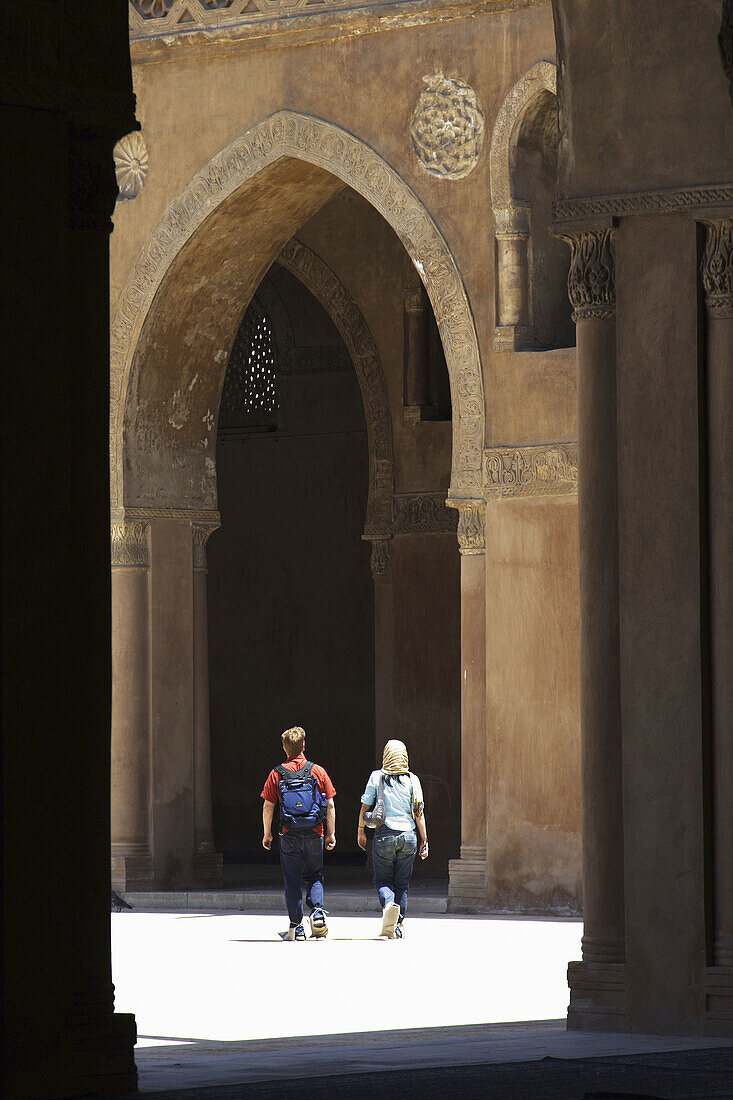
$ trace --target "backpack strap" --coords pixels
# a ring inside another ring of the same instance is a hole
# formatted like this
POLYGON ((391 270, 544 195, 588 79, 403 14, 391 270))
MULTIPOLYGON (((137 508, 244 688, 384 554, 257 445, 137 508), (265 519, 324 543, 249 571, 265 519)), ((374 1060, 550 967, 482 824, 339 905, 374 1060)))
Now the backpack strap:
POLYGON ((282 778, 286 780, 307 778, 311 776, 313 764, 306 760, 306 764, 298 770, 288 769, 283 765, 279 765, 274 769, 278 774, 282 778))

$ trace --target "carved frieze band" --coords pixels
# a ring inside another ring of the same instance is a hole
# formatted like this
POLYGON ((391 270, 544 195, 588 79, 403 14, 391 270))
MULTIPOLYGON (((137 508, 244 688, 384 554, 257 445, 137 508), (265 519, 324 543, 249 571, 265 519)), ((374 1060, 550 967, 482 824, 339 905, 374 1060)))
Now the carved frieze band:
POLYGON ((706 222, 706 242, 701 267, 701 273, 707 307, 712 316, 733 318, 733 219, 717 219, 706 222))
POLYGON ((124 522, 111 524, 111 562, 113 568, 136 569, 146 569, 149 565, 149 541, 148 537, 149 525, 144 522, 124 522))
POLYGON ((391 538, 376 538, 371 540, 371 557, 370 564, 372 574, 374 581, 388 579, 391 569, 391 538))
POLYGON ((578 444, 573 442, 537 446, 487 449, 484 453, 485 496, 487 501, 516 497, 560 495, 577 495, 578 475, 578 444))
POLYGON ((614 318, 616 305, 614 254, 613 250, 614 230, 610 228, 602 228, 560 235, 571 247, 572 256, 568 279, 568 292, 573 309, 574 321, 614 318))
POLYGON ((446 506, 446 493, 395 494, 393 511, 394 517, 394 535, 434 533, 455 533, 457 526, 457 516, 446 506))
POLYGON ((561 222, 573 220, 584 220, 602 217, 619 217, 643 214, 667 213, 686 210, 691 208, 720 206, 733 203, 733 185, 711 185, 674 190, 641 192, 610 196, 586 197, 559 201, 553 204, 553 220, 561 222))
POLYGON ((214 528, 220 526, 220 515, 218 511, 210 509, 143 508, 129 507, 122 512, 118 510, 119 519, 151 521, 158 520, 184 520, 189 522, 206 524, 214 528))

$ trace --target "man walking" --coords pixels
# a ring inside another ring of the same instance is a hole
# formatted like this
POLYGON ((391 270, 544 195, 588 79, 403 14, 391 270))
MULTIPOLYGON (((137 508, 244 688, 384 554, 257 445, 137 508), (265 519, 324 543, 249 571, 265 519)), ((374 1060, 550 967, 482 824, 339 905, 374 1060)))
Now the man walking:
POLYGON ((306 900, 311 911, 309 919, 312 937, 321 938, 328 934, 323 887, 323 849, 332 850, 335 846, 335 789, 325 769, 308 761, 305 755, 305 730, 296 726, 281 734, 286 761, 271 771, 261 793, 263 800, 263 847, 269 851, 272 845, 272 824, 275 804, 280 803, 280 824, 279 851, 284 880, 284 891, 290 922, 289 930, 281 935, 286 940, 304 940, 302 886, 306 886, 306 900))

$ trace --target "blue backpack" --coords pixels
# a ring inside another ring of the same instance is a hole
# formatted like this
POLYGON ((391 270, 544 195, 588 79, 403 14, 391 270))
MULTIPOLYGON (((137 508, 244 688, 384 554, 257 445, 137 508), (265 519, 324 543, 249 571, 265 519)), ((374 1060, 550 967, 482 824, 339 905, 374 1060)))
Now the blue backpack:
POLYGON ((313 766, 312 762, 307 762, 304 766, 296 771, 288 769, 282 764, 275 769, 279 776, 280 806, 280 823, 290 831, 314 829, 326 819, 327 798, 319 789, 317 779, 311 774, 313 766))

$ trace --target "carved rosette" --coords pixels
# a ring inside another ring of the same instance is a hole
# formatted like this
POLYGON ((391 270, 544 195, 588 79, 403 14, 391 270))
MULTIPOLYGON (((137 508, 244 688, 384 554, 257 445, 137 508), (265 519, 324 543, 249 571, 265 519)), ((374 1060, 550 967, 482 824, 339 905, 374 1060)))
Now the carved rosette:
POLYGON ((606 319, 614 318, 616 306, 614 253, 613 249, 614 231, 611 227, 558 235, 571 246, 572 256, 568 279, 568 291, 573 310, 573 321, 606 319))
POLYGON ((537 446, 487 449, 484 453, 485 495, 487 501, 514 497, 559 495, 557 496, 577 495, 578 479, 578 446, 576 442, 537 446))
POLYGON ((461 81, 446 77, 441 72, 422 78, 428 89, 420 95, 412 118, 410 133, 413 149, 422 168, 438 178, 456 180, 466 177, 476 166, 482 149, 484 136, 484 117, 474 90, 461 81))
POLYGON ((472 501, 448 500, 447 505, 458 510, 458 534, 459 550, 462 555, 476 555, 485 553, 485 501, 472 501))
POLYGON ((111 524, 111 563, 113 568, 120 569, 146 569, 149 565, 149 542, 148 538, 149 524, 144 522, 121 522, 111 524))
POLYGON ((457 518, 447 506, 445 493, 422 493, 420 494, 399 494, 394 497, 394 531, 396 535, 435 533, 456 533, 457 518))
POLYGON ((706 222, 706 242, 701 268, 702 279, 708 311, 715 317, 733 317, 733 219, 718 219, 706 222))
POLYGON ((391 568, 391 538, 378 538, 371 540, 371 558, 370 563, 372 575, 375 581, 384 580, 390 576, 391 568))
POLYGON ((136 131, 126 135, 115 144, 113 152, 116 179, 119 190, 118 201, 131 200, 137 197, 145 187, 148 171, 148 153, 146 144, 141 133, 136 131))
POLYGON ((207 573, 206 545, 211 534, 218 528, 218 524, 192 524, 193 550, 193 565, 194 573, 207 573))

